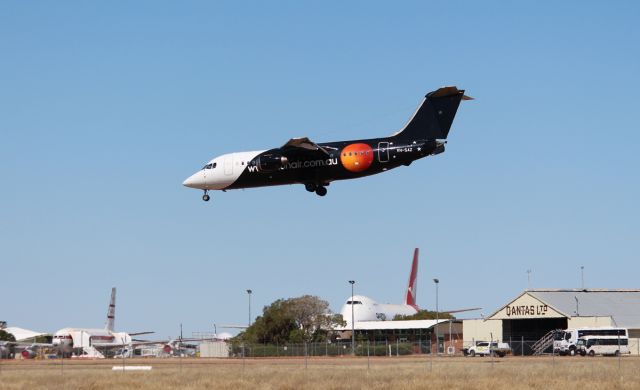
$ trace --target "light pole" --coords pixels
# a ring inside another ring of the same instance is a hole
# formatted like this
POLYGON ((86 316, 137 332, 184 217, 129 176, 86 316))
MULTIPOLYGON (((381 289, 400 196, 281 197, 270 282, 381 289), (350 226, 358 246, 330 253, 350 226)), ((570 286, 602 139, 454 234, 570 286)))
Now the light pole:
POLYGON ((580 267, 581 271, 581 286, 584 291, 585 286, 584 288, 584 267, 583 265, 580 267))
POLYGON ((247 289, 246 291, 248 295, 248 307, 249 317, 249 321, 248 323, 250 327, 251 325, 251 297, 252 291, 251 289, 247 289))
POLYGON ((439 335, 438 328, 439 318, 438 297, 438 293, 439 279, 435 278, 433 280, 435 284, 436 288, 436 323, 435 327, 436 331, 436 353, 439 353, 439 335))
POLYGON ((352 335, 352 341, 351 343, 352 355, 355 355, 355 333, 354 312, 354 287, 355 281, 353 280, 348 280, 351 285, 351 313, 352 335))

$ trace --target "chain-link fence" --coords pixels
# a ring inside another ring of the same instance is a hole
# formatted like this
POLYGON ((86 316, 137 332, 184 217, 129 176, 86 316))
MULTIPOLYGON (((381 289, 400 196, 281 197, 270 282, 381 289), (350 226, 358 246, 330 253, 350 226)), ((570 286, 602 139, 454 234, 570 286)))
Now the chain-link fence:
POLYGON ((314 343, 261 344, 239 343, 231 343, 229 350, 230 357, 266 357, 311 356, 347 356, 351 355, 360 356, 400 356, 418 354, 428 354, 431 350, 431 344, 429 340, 420 342, 358 341, 353 347, 350 342, 314 343))
MULTIPOLYGON (((156 354, 140 354, 134 348, 134 353, 125 357, 163 357, 180 356, 188 359, 196 357, 238 358, 332 357, 349 356, 363 357, 390 357, 419 355, 454 356, 468 356, 471 346, 476 346, 482 341, 476 340, 451 340, 441 341, 437 344, 429 340, 412 341, 388 340, 377 341, 357 340, 353 346, 350 340, 335 342, 328 342, 268 344, 217 341, 213 343, 204 343, 192 346, 191 354, 183 353, 168 354, 162 350, 156 354)), ((494 343, 494 347, 501 347, 500 355, 523 356, 533 355, 535 344, 540 340, 512 337, 505 340, 500 340, 500 345, 494 343), (508 346, 501 344, 506 342, 508 346)), ((32 359, 26 360, 49 360, 50 355, 39 353, 32 359)), ((553 354, 552 344, 543 349, 541 354, 553 354)), ((632 354, 640 350, 640 343, 633 345, 632 354)), ((477 346, 474 355, 485 355, 486 351, 480 352, 477 346)), ((114 357, 114 351, 110 353, 103 353, 105 357, 110 358, 114 357)), ((484 340, 484 348, 489 344, 489 340, 484 340)), ((18 354, 17 358, 23 358, 18 354)), ((182 350, 178 347, 176 351, 182 350)), ((6 361, 13 359, 2 359, 6 361)))
MULTIPOLYGON (((509 345, 511 349, 511 353, 515 356, 525 356, 534 354, 534 345, 540 340, 534 339, 529 339, 522 337, 518 338, 510 338, 507 340, 505 340, 509 345)), ((546 348, 542 352, 545 354, 549 354, 553 353, 553 343, 546 348)))
MULTIPOLYGON (((287 357, 314 356, 394 356, 423 355, 432 353, 443 356, 466 356, 469 348, 479 342, 475 340, 457 340, 453 342, 442 342, 437 346, 429 340, 415 342, 385 341, 357 341, 353 347, 350 341, 338 342, 333 342, 270 344, 258 344, 235 342, 229 344, 229 357, 234 358, 287 357)), ((522 338, 511 338, 500 342, 508 344, 508 354, 515 356, 528 356, 533 354, 534 346, 538 340, 522 338)), ((544 354, 549 354, 553 352, 551 346, 544 350, 544 354)))

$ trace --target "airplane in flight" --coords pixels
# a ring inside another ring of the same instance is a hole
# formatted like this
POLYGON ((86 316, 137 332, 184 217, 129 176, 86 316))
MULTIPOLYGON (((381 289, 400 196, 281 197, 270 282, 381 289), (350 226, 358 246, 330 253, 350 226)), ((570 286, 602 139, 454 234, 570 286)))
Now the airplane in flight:
POLYGON ((210 201, 209 190, 228 190, 280 185, 303 184, 306 190, 324 197, 327 193, 326 187, 333 181, 359 178, 376 174, 401 166, 408 166, 415 160, 444 152, 447 137, 461 100, 472 100, 463 91, 454 86, 440 88, 427 94, 423 101, 404 127, 389 137, 322 143, 314 143, 308 138, 293 138, 281 147, 260 151, 240 152, 225 154, 211 160, 200 170, 192 175, 183 182, 184 186, 205 191, 202 200, 210 201))

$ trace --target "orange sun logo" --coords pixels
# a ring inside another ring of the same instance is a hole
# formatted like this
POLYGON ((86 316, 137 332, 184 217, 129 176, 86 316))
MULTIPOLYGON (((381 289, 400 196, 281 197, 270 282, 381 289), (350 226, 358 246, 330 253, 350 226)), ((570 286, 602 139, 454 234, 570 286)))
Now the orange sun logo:
POLYGON ((342 150, 340 158, 342 165, 348 170, 352 172, 361 172, 367 169, 372 164, 374 156, 373 155, 373 149, 368 145, 364 143, 359 143, 355 144, 351 144, 347 146, 342 150))

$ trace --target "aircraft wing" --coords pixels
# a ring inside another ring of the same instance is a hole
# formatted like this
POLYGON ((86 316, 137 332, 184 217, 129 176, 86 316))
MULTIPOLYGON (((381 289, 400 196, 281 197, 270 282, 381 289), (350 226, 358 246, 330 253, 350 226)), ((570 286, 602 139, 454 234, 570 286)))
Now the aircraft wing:
POLYGON ((483 308, 481 308, 477 307, 479 308, 475 308, 459 309, 453 310, 442 311, 440 312, 448 314, 457 313, 471 311, 481 310, 483 308))
POLYGON ((223 325, 218 325, 218 328, 229 329, 247 329, 248 327, 248 325, 244 325, 228 324, 221 324, 223 325))
POLYGON ((143 331, 143 332, 127 333, 131 336, 137 336, 141 335, 152 334, 156 332, 154 331, 143 331))
POLYGON ((204 341, 216 341, 220 339, 214 338, 175 338, 177 339, 153 340, 131 340, 133 341, 129 344, 135 347, 136 346, 149 345, 166 344, 170 344, 187 342, 204 341))
POLYGON ((8 345, 12 345, 18 348, 40 347, 51 347, 55 346, 51 343, 40 343, 24 341, 2 341, 0 344, 4 346, 8 345))
POLYGON ((317 154, 323 157, 328 157, 329 153, 326 147, 323 147, 310 140, 308 137, 303 137, 299 138, 292 138, 280 148, 285 156, 289 152, 294 154, 305 153, 312 153, 317 154))

